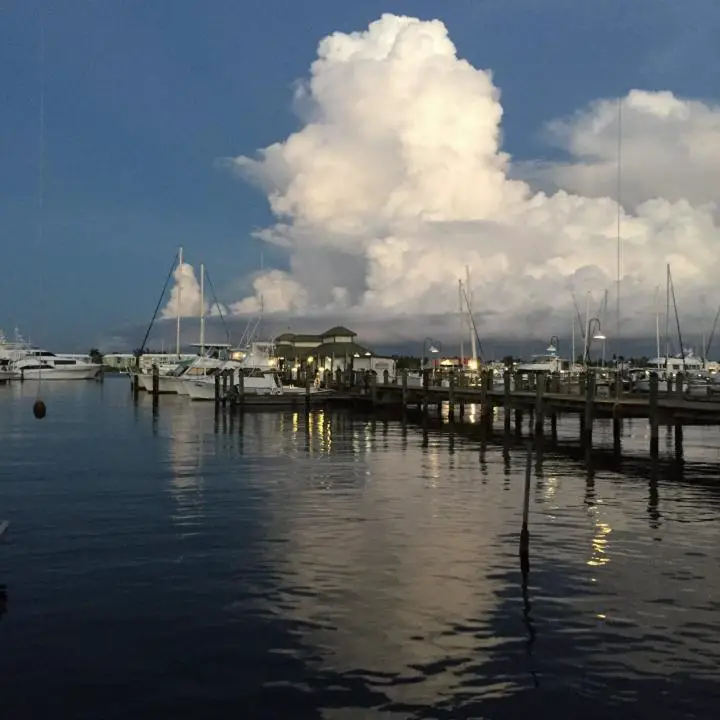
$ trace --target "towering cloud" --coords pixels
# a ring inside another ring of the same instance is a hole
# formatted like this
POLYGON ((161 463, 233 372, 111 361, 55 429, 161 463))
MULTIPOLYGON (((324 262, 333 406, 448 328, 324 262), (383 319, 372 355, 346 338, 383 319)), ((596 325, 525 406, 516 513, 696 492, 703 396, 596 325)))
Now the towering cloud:
MULTIPOLYGON (((260 150, 255 158, 241 156, 230 161, 234 169, 265 192, 277 223, 261 232, 262 239, 288 249, 290 271, 270 270, 254 277, 254 293, 232 306, 236 313, 254 312, 262 299, 267 312, 397 315, 450 312, 457 308, 457 281, 470 265, 481 334, 555 333, 568 326, 572 303, 571 293, 593 292, 595 304, 607 289, 614 293, 618 210, 616 200, 617 101, 601 101, 575 117, 551 124, 548 134, 567 151, 570 161, 535 169, 536 188, 515 178, 509 156, 501 150, 502 105, 490 72, 476 68, 458 57, 443 22, 385 15, 361 33, 335 33, 319 42, 317 58, 294 99, 304 125, 285 140, 260 150)), ((652 328, 653 288, 664 283, 666 263, 670 261, 678 288, 687 290, 686 306, 706 291, 711 302, 718 269, 718 230, 711 201, 720 178, 720 110, 702 103, 680 100, 670 94, 633 91, 624 101, 625 189, 621 214, 624 334, 652 328)))
MULTIPOLYGON (((177 266, 173 274, 174 282, 168 301, 161 313, 161 318, 173 318, 177 316, 179 308, 182 317, 190 316, 199 317, 201 305, 201 288, 193 266, 187 263, 177 266)), ((206 294, 204 305, 206 315, 216 315, 220 312, 225 313, 227 309, 222 306, 218 307, 217 303, 209 301, 206 294)))

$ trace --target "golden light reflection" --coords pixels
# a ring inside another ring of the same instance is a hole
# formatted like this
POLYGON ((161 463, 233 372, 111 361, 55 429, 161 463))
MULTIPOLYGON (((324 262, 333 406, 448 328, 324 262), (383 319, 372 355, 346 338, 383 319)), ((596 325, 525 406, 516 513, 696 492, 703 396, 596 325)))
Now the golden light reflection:
POLYGON ((608 547, 609 543, 607 537, 612 531, 611 527, 606 523, 602 522, 596 522, 596 532, 591 541, 592 547, 592 556, 587 562, 588 566, 597 567, 608 564, 611 561, 608 553, 608 547))
POLYGON ((296 411, 292 415, 292 430, 295 435, 298 431, 299 425, 299 415, 296 411))

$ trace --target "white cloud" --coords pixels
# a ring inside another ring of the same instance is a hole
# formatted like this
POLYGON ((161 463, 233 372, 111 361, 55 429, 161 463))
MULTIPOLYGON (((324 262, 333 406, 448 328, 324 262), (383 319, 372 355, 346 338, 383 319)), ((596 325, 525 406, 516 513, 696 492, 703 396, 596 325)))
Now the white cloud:
MULTIPOLYGON (((296 103, 303 108, 303 127, 283 141, 260 150, 256 158, 241 156, 229 162, 240 174, 262 188, 278 221, 260 236, 289 250, 290 271, 269 270, 255 277, 252 295, 231 306, 234 313, 256 313, 262 300, 266 311, 307 315, 331 313, 360 318, 449 313, 457 308, 457 279, 471 266, 481 335, 553 334, 568 326, 572 308, 571 289, 581 296, 590 289, 596 305, 607 287, 613 292, 616 270, 617 205, 612 199, 615 183, 616 104, 602 100, 574 118, 552 124, 551 135, 573 155, 572 162, 543 170, 559 189, 550 194, 535 191, 526 183, 510 178, 511 159, 500 149, 502 106, 490 72, 478 69, 459 58, 442 22, 385 15, 361 33, 334 33, 321 41, 307 81, 297 91, 296 103)), ((720 110, 702 103, 682 100, 669 94, 634 91, 625 99, 625 209, 622 213, 624 334, 653 329, 651 313, 655 285, 664 284, 666 263, 670 261, 682 303, 696 302, 704 288, 709 298, 718 273, 717 230, 710 201, 720 180, 720 110)))
MULTIPOLYGON (((193 266, 187 263, 176 266, 173 276, 175 283, 171 290, 170 297, 166 305, 161 311, 161 318, 167 319, 177 317, 179 306, 181 317, 191 316, 196 317, 200 316, 201 300, 201 291, 200 284, 196 276, 193 266)), ((227 307, 209 302, 206 295, 204 304, 206 315, 213 316, 227 313, 227 307)))
MULTIPOLYGON (((673 201, 687 200, 699 204, 714 202, 717 196, 716 189, 720 183, 720 107, 697 101, 679 99, 670 92, 651 92, 632 90, 622 101, 621 144, 622 170, 621 197, 626 207, 635 207, 646 199, 663 198, 673 201)), ((601 100, 572 118, 553 122, 548 129, 551 140, 568 152, 573 159, 565 164, 559 163, 546 169, 543 173, 559 186, 587 196, 617 198, 619 104, 617 100, 601 100)))

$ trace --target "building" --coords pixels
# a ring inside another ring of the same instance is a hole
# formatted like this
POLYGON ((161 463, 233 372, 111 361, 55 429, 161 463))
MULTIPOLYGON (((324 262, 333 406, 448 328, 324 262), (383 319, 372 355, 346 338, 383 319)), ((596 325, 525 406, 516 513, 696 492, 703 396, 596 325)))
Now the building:
POLYGON ((394 377, 395 363, 392 358, 381 358, 371 350, 357 342, 357 334, 344 326, 335 326, 320 335, 284 333, 275 338, 275 353, 285 369, 296 370, 303 368, 314 370, 334 372, 339 369, 380 370, 388 369, 394 377))

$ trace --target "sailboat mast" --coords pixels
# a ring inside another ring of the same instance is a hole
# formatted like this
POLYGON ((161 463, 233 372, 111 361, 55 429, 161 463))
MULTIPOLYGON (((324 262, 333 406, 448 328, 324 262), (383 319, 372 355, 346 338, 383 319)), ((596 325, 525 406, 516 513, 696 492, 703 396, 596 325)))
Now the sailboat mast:
POLYGON ((590 342, 590 338, 589 334, 590 330, 590 305, 591 295, 590 291, 587 291, 586 296, 586 313, 585 324, 586 324, 585 333, 584 363, 586 367, 587 365, 589 357, 590 342))
POLYGON ((667 370, 668 366, 669 352, 669 322, 670 300, 670 266, 668 262, 666 269, 666 302, 665 325, 665 369, 667 370))
POLYGON ((181 319, 182 284, 183 254, 183 249, 180 245, 178 252, 178 268, 180 271, 178 283, 177 304, 176 333, 176 349, 177 357, 180 358, 180 341, 181 319))
POLYGON ((655 291, 655 304, 656 326, 656 357, 659 363, 660 353, 660 287, 658 284, 655 291))
POLYGON ((204 287, 205 271, 203 262, 200 266, 200 352, 201 356, 204 356, 205 346, 205 310, 204 287))
POLYGON ((466 299, 468 308, 470 332, 472 355, 472 365, 475 370, 477 367, 477 357, 476 336, 473 317, 473 296, 472 287, 470 279, 470 271, 469 266, 466 266, 466 299))
POLYGON ((464 343, 465 319, 463 305, 463 292, 462 279, 458 279, 458 305, 460 329, 460 362, 461 368, 464 367, 464 343))
POLYGON ((576 321, 574 309, 571 313, 571 327, 572 345, 571 368, 572 368, 576 361, 576 348, 575 329, 576 321))

